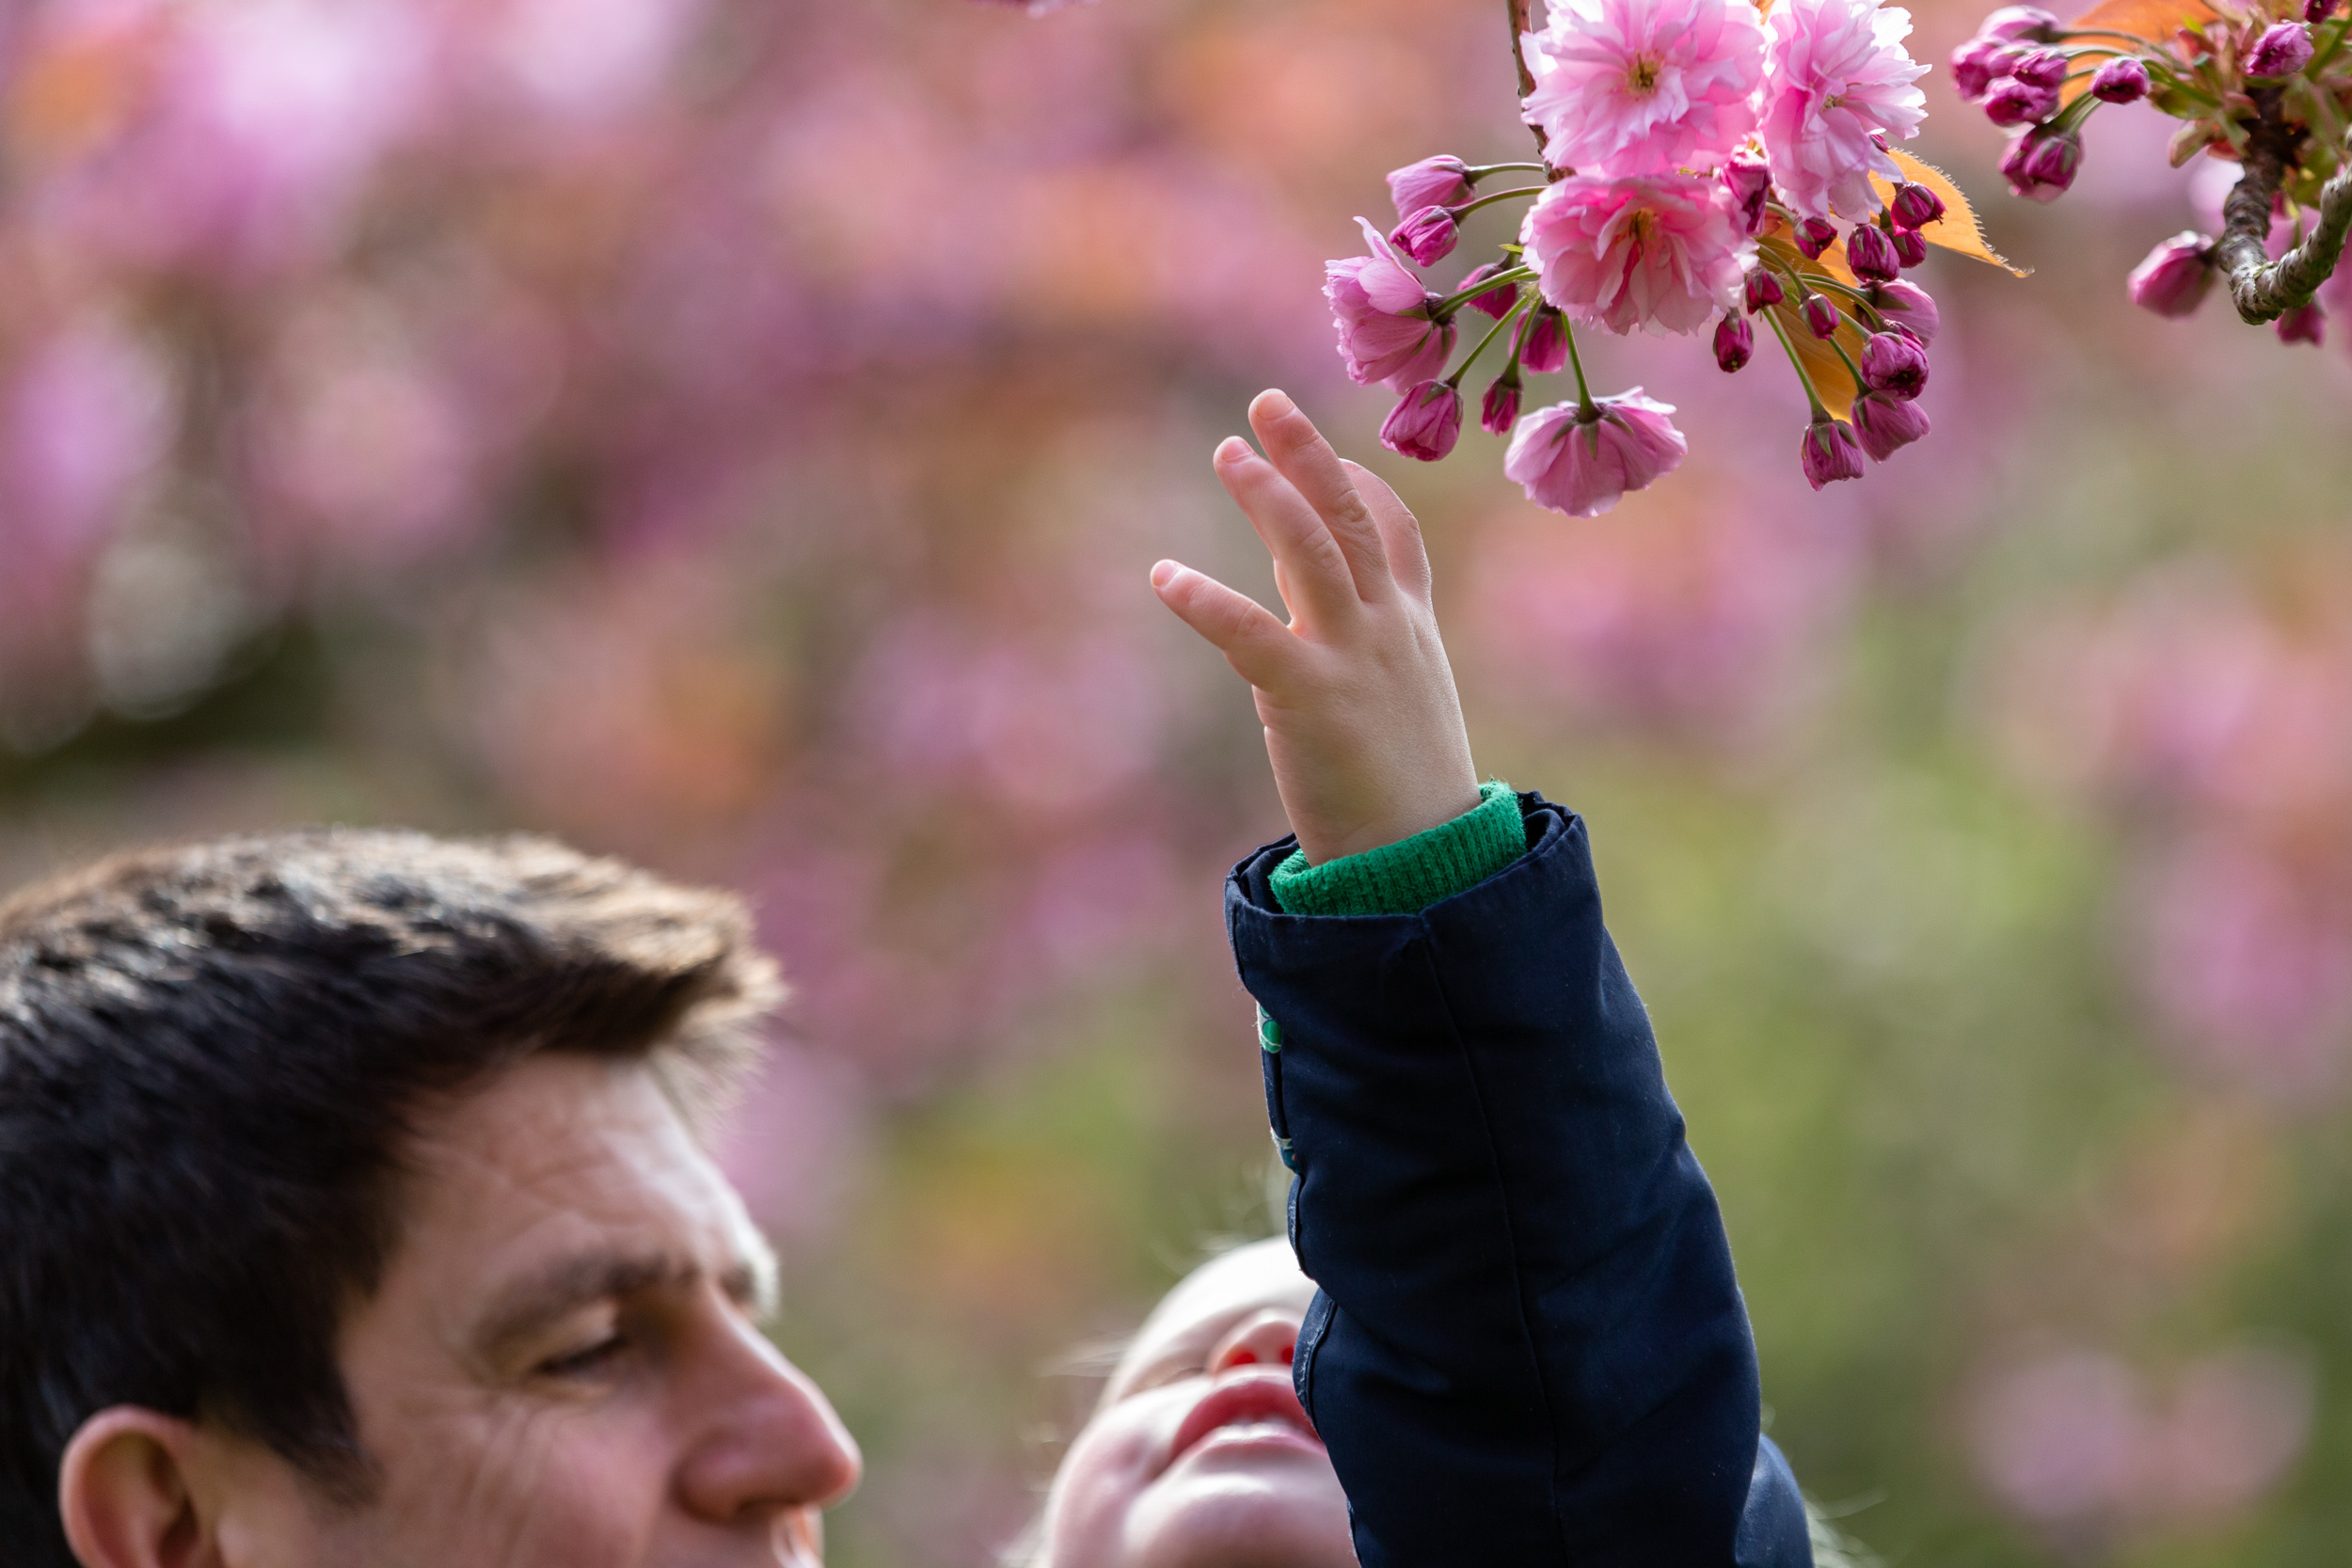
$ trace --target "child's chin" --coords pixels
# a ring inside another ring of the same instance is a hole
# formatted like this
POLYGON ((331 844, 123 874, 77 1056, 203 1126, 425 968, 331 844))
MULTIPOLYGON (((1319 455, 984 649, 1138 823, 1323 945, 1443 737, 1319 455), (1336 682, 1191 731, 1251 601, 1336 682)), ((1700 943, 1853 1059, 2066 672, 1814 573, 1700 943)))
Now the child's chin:
POLYGON ((1180 1465, 1162 1477, 1134 1505, 1127 1534, 1136 1568, 1355 1568, 1345 1498, 1327 1461, 1306 1453, 1253 1455, 1248 1463, 1180 1465))

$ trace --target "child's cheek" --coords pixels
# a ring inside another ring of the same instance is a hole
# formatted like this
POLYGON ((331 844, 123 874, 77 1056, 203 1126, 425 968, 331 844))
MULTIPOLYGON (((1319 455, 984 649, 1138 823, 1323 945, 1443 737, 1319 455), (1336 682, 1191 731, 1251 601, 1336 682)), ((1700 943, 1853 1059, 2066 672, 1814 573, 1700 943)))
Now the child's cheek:
POLYGON ((1131 1560, 1126 1539, 1129 1515, 1138 1497, 1153 1478, 1157 1460, 1184 1407, 1159 1390, 1127 1399, 1098 1415, 1076 1438, 1058 1470, 1046 1505, 1046 1548, 1040 1568, 1123 1568, 1131 1560))

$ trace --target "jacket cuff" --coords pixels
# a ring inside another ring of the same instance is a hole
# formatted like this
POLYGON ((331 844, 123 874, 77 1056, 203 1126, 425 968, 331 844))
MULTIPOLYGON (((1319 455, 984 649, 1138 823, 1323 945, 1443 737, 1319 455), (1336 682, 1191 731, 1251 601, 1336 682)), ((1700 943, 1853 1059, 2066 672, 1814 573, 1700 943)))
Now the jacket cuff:
POLYGON ((1295 851, 1271 872, 1270 892, 1283 913, 1311 916, 1412 914, 1478 885, 1527 852, 1527 837, 1518 796, 1499 780, 1481 786, 1481 805, 1449 822, 1391 845, 1311 866, 1302 849, 1295 851))

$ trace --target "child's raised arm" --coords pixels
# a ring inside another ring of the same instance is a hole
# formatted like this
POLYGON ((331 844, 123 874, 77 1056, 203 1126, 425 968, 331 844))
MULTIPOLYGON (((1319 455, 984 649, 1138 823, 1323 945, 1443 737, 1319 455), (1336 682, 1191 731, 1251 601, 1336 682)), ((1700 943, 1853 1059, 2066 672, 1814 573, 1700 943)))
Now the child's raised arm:
POLYGON ((1760 1433, 1755 1349, 1714 1194, 1688 1148, 1645 1012, 1604 927, 1582 821, 1541 798, 1478 783, 1431 603, 1428 567, 1415 520, 1377 478, 1339 459, 1287 398, 1268 392, 1250 410, 1267 458, 1231 439, 1216 451, 1217 470, 1272 552, 1289 625, 1236 592, 1168 562, 1152 572, 1156 591, 1252 684, 1280 793, 1298 842, 1255 852, 1228 879, 1227 917, 1242 980, 1257 1000, 1269 1118, 1293 1182, 1289 1238, 1318 1293, 1299 1334, 1294 1379, 1349 1497, 1356 1549, 1364 1568, 1804 1568, 1811 1560, 1804 1511, 1786 1462, 1760 1433))

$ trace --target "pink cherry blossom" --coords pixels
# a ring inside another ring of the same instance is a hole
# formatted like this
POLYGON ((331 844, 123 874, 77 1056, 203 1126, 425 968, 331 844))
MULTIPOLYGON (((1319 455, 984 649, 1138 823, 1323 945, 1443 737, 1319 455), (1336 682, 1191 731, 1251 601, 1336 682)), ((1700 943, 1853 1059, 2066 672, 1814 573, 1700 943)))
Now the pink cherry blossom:
POLYGON ((1506 475, 1524 487, 1531 501, 1573 516, 1591 517, 1612 510, 1625 492, 1643 489, 1678 466, 1687 452, 1687 441, 1668 420, 1675 408, 1647 398, 1638 387, 1624 394, 1596 400, 1591 420, 1584 418, 1576 402, 1559 404, 1523 416, 1515 431, 1503 463, 1506 475))
POLYGON ((1545 131, 1549 160, 1556 166, 1613 175, 1711 167, 1755 127, 1753 95, 1762 74, 1763 34, 1751 0, 1566 0, 1551 8, 1546 28, 1526 38, 1524 54, 1537 85, 1524 104, 1526 119, 1545 131))
POLYGON ((1441 327, 1429 317, 1428 307, 1437 299, 1374 225, 1359 217, 1371 251, 1367 256, 1327 261, 1325 293, 1335 316, 1341 352, 1352 379, 1361 386, 1383 382, 1402 391, 1441 373, 1454 345, 1454 330, 1450 324, 1441 327))
POLYGON ((1914 84, 1930 69, 1912 60, 1901 41, 1911 31, 1911 14, 1901 8, 1882 8, 1872 0, 1783 0, 1769 16, 1761 139, 1782 194, 1798 212, 1814 216, 1867 217, 1880 204, 1868 176, 1874 171, 1893 181, 1901 173, 1877 139, 1909 140, 1925 118, 1925 93, 1914 84))
POLYGON ((1580 320, 1623 334, 1638 325, 1659 332, 1692 333, 1708 325, 1718 311, 1737 306, 1755 243, 1744 237, 1731 198, 1719 182, 1692 175, 1670 174, 1616 178, 1579 175, 1558 182, 1530 209, 1521 230, 1529 261, 1539 268, 1539 287, 1546 299, 1580 320))

